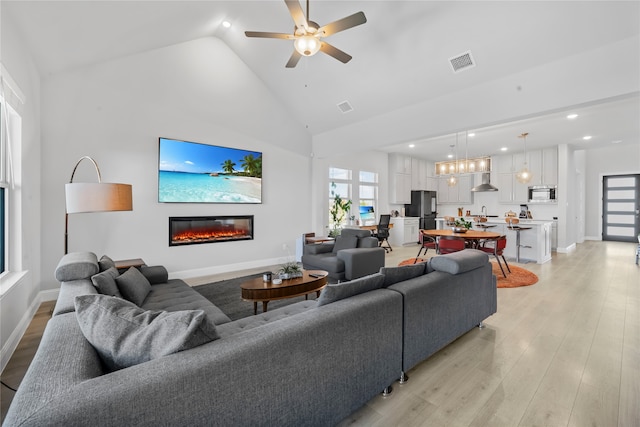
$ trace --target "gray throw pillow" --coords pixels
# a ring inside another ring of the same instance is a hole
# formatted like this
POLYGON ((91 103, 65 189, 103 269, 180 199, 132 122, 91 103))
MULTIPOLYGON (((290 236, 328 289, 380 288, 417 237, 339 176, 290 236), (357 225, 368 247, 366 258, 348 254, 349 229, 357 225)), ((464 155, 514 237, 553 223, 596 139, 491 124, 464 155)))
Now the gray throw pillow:
POLYGON ((395 267, 381 267, 380 272, 385 278, 384 283, 384 287, 387 287, 395 283, 411 279, 419 276, 425 274, 425 265, 424 261, 419 263, 406 265, 395 267))
POLYGON ((119 275, 119 273, 115 267, 112 267, 108 269, 91 277, 91 281, 100 294, 108 295, 117 297, 122 298, 122 295, 119 290, 115 280, 119 275))
POLYGON ((75 302, 76 317, 83 334, 95 349, 106 366, 111 370, 117 370, 181 351, 196 347, 219 338, 215 325, 210 321, 202 310, 177 311, 173 312, 155 311, 146 311, 123 299, 98 294, 77 296, 75 302))
POLYGON ((348 235, 344 236, 340 235, 336 237, 334 245, 332 252, 336 254, 339 250, 356 248, 358 243, 358 238, 353 235, 348 235))
POLYGON ((488 255, 481 251, 474 249, 464 249, 466 250, 456 252, 449 254, 432 257, 429 263, 434 270, 449 273, 454 275, 457 274, 467 272, 486 265, 489 261, 488 255))
POLYGON ((317 305, 320 306, 324 305, 359 294, 374 290, 382 287, 384 282, 384 277, 379 272, 371 275, 366 276, 347 282, 327 285, 321 292, 317 305))
POLYGON ((115 278, 118 289, 124 298, 139 306, 143 303, 145 299, 151 290, 151 286, 149 282, 139 270, 134 267, 131 267, 121 275, 115 278))
POLYGON ((99 260, 98 262, 100 271, 101 272, 105 271, 112 267, 115 268, 115 263, 111 258, 106 255, 103 255, 99 260))

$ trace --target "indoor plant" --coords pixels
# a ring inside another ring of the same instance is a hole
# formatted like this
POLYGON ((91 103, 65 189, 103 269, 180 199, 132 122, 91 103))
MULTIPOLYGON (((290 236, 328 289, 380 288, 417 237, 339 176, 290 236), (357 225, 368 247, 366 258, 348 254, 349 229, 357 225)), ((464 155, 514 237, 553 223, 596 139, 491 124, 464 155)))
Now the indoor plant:
POLYGON ((330 209, 330 215, 332 230, 330 230, 329 235, 331 237, 335 237, 340 234, 340 227, 346 215, 350 210, 352 203, 352 201, 348 199, 344 199, 335 191, 336 187, 336 184, 332 182, 331 185, 331 194, 333 197, 333 202, 330 209))
POLYGON ((283 264, 278 272, 280 279, 289 279, 298 277, 302 277, 302 268, 298 263, 294 262, 288 262, 283 264))

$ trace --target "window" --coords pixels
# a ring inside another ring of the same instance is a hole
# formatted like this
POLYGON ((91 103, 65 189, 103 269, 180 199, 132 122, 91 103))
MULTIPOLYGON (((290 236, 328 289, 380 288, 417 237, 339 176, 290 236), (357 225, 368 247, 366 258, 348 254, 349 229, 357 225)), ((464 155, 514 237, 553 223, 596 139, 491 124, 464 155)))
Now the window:
POLYGON ((7 146, 7 142, 5 127, 5 117, 4 110, 5 105, 4 100, 0 97, 0 275, 6 271, 7 259, 6 248, 8 244, 7 237, 7 225, 6 220, 7 201, 6 199, 7 195, 6 186, 7 188, 6 169, 8 162, 6 158, 7 146))
POLYGON ((350 170, 330 167, 329 170, 329 212, 329 228, 335 230, 345 218, 341 218, 340 214, 340 210, 336 210, 334 206, 336 195, 343 201, 352 200, 352 185, 351 180, 352 174, 350 170))
MULTIPOLYGON (((352 200, 352 207, 350 211, 351 216, 362 223, 373 224, 376 222, 376 215, 378 196, 378 174, 374 172, 364 171, 359 171, 355 173, 351 170, 331 167, 329 169, 329 211, 333 207, 335 194, 339 195, 342 199, 352 200), (368 207, 367 212, 363 217, 360 213, 359 207, 368 207)), ((330 228, 334 228, 334 224, 330 214, 329 219, 330 228)))

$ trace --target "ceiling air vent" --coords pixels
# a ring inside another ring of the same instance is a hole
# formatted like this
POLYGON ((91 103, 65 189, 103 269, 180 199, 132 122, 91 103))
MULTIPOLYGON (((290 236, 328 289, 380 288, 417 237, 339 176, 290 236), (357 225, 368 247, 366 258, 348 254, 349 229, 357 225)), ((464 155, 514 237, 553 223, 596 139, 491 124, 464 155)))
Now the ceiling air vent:
POLYGON ((340 110, 343 113, 347 113, 352 111, 354 109, 348 101, 344 101, 338 104, 337 105, 337 106, 340 110))
POLYGON ((475 67, 475 63, 472 56, 470 50, 461 54, 451 58, 449 58, 450 64, 454 73, 457 73, 467 69, 475 67))

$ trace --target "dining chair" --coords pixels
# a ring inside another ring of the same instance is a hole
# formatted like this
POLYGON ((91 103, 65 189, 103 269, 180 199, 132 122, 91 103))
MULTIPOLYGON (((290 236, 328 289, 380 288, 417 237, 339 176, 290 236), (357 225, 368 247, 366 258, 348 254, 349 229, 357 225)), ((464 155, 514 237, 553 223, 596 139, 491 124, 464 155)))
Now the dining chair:
POLYGON ((441 255, 455 252, 460 251, 465 249, 465 239, 461 237, 453 236, 441 236, 438 240, 438 250, 441 255))
POLYGON ((486 253, 494 255, 500 267, 504 277, 507 277, 503 267, 500 261, 499 257, 503 257, 502 258, 510 274, 511 272, 510 268, 504 256, 504 251, 506 247, 507 243, 507 239, 505 235, 503 235, 492 241, 485 241, 484 245, 476 248, 486 253))
POLYGON ((424 255, 426 255, 429 249, 434 249, 438 254, 438 244, 437 240, 433 237, 425 234, 424 230, 420 230, 419 241, 421 246, 417 255, 414 261, 414 265, 416 263, 423 249, 424 249, 424 255))

